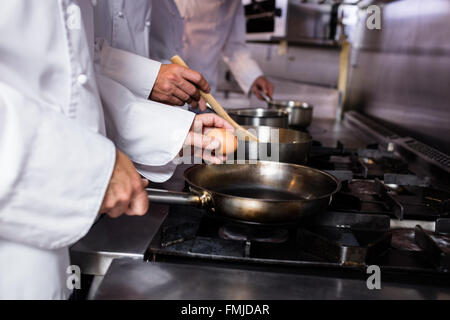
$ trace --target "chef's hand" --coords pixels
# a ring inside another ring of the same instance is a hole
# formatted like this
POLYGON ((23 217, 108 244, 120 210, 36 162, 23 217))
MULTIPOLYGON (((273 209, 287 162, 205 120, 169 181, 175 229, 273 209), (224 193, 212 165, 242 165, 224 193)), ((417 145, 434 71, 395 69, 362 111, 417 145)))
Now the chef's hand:
POLYGON ((258 99, 263 100, 264 100, 264 97, 260 94, 261 91, 267 95, 268 97, 272 98, 274 87, 272 83, 265 77, 263 76, 259 76, 254 82, 252 85, 252 92, 256 95, 258 99))
POLYGON ((136 215, 140 216, 145 215, 148 209, 149 203, 145 188, 148 184, 148 180, 142 179, 129 158, 117 149, 115 166, 109 184, 101 206, 100 213, 104 213, 113 218, 117 218, 123 214, 130 215, 136 215))
POLYGON ((233 126, 228 122, 219 116, 213 113, 207 113, 205 114, 200 114, 195 117, 192 125, 185 141, 183 149, 187 147, 194 151, 194 156, 214 164, 218 164, 223 163, 226 159, 226 155, 221 155, 219 156, 212 153, 220 146, 221 142, 218 140, 205 135, 209 131, 214 128, 222 128, 231 132, 235 131, 233 126))
POLYGON ((162 64, 149 99, 151 100, 171 105, 182 106, 186 103, 190 104, 194 108, 200 107, 202 111, 206 110, 206 102, 201 98, 199 90, 200 89, 206 92, 210 92, 210 87, 208 83, 199 72, 174 64, 162 64))

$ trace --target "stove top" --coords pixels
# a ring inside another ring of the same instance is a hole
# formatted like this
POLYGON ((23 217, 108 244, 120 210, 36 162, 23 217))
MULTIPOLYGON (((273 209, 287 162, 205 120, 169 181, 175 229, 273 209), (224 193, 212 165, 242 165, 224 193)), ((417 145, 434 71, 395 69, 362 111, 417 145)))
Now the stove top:
POLYGON ((171 206, 167 217, 149 247, 148 258, 155 261, 192 260, 206 262, 222 262, 240 265, 258 265, 267 268, 285 266, 296 268, 307 267, 337 268, 341 270, 365 269, 370 265, 378 265, 381 269, 406 273, 412 272, 448 276, 450 271, 450 193, 434 188, 427 177, 418 177, 408 170, 408 164, 390 152, 383 151, 376 145, 371 145, 364 149, 347 149, 339 142, 335 148, 325 148, 315 141, 308 165, 331 173, 342 181, 341 191, 335 196, 327 211, 313 216, 294 225, 274 226, 254 225, 228 220, 205 211, 189 207, 171 206))

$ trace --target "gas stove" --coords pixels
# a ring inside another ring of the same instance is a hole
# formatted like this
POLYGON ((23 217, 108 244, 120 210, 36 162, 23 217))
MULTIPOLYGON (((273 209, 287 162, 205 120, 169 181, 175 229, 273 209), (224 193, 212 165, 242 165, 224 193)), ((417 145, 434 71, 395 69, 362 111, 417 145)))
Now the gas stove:
MULTIPOLYGON (((341 191, 335 195, 327 211, 314 215, 298 224, 272 225, 250 224, 218 217, 210 212, 191 207, 150 203, 149 213, 142 217, 123 216, 117 219, 105 217, 93 226, 87 235, 71 248, 72 263, 80 266, 86 276, 104 284, 115 283, 121 286, 103 292, 116 292, 120 298, 135 297, 136 288, 144 288, 138 298, 167 298, 163 292, 179 292, 182 298, 192 298, 192 289, 186 282, 200 286, 196 292, 202 297, 210 298, 212 293, 240 293, 244 287, 247 297, 260 298, 260 284, 277 289, 271 297, 294 297, 302 299, 332 297, 383 299, 410 297, 421 298, 447 298, 450 293, 449 261, 450 235, 450 160, 434 149, 419 148, 423 153, 412 147, 418 144, 410 138, 400 137, 357 114, 347 113, 344 122, 314 120, 310 129, 311 136, 315 139, 308 165, 329 172, 341 180, 341 191), (368 271, 374 265, 379 266, 382 276, 382 290, 367 290, 368 271), (159 290, 164 279, 166 291, 159 290), (242 286, 235 288, 231 284, 243 282, 242 286), (225 286, 223 290, 215 290, 217 285, 225 286), (151 295, 146 293, 150 288, 155 288, 151 295), (162 279, 159 272, 170 276, 162 279)), ((152 184, 152 188, 181 191, 185 188, 183 172, 190 166, 180 165, 171 179, 163 184, 152 184)))
POLYGON ((218 263, 236 267, 251 266, 269 270, 315 268, 333 269, 342 272, 349 270, 364 270, 370 265, 377 265, 383 270, 392 272, 424 274, 446 278, 450 273, 450 193, 432 186, 429 177, 416 175, 408 169, 408 163, 392 152, 387 151, 375 143, 360 149, 347 148, 340 142, 333 148, 323 146, 315 140, 308 165, 331 173, 342 181, 341 191, 335 195, 327 211, 313 216, 296 224, 286 225, 265 225, 229 220, 199 209, 181 206, 171 206, 167 217, 152 241, 147 253, 147 260, 192 263, 218 263))

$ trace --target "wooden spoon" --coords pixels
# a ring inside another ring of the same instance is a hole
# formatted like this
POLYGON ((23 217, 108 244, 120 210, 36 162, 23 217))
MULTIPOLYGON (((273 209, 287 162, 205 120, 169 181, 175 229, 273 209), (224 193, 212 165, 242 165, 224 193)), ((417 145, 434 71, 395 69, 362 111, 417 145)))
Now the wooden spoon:
MULTIPOLYGON (((246 140, 246 136, 250 140, 258 142, 258 138, 254 135, 242 127, 231 118, 228 114, 212 95, 204 92, 200 89, 200 94, 216 113, 223 118, 229 122, 236 130, 235 135, 241 140, 246 140)), ((176 55, 171 58, 171 62, 174 64, 177 64, 187 68, 189 68, 186 63, 182 59, 182 58, 176 55)))

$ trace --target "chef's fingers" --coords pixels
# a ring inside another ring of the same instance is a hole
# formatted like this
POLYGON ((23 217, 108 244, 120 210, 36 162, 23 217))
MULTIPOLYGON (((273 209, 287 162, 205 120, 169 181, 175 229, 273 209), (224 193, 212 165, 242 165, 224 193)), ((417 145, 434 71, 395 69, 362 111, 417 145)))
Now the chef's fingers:
POLYGON ((124 214, 127 210, 127 206, 117 206, 119 207, 115 207, 107 212, 107 215, 112 218, 117 218, 124 214))
POLYGON ((194 101, 193 100, 190 104, 191 108, 193 109, 197 109, 199 107, 198 102, 194 101))
POLYGON ((184 102, 172 94, 173 90, 174 90, 175 86, 173 86, 170 91, 165 92, 164 94, 160 93, 156 94, 152 94, 152 100, 155 101, 174 106, 183 106, 184 102))
POLYGON ((149 204, 147 193, 143 187, 141 190, 140 190, 136 193, 135 194, 131 200, 128 210, 126 212, 127 215, 134 216, 134 215, 138 216, 142 216, 146 214, 148 210, 149 204))
POLYGON ((271 98, 272 98, 274 88, 272 83, 269 81, 265 79, 265 81, 263 81, 263 92, 268 96, 271 98))
POLYGON ((185 80, 187 79, 180 78, 178 82, 176 83, 177 87, 191 97, 191 99, 195 101, 199 101, 201 97, 200 94, 199 90, 191 82, 187 81, 185 80))
POLYGON ((201 121, 203 125, 203 127, 208 127, 221 128, 234 132, 234 127, 228 122, 227 121, 216 114, 212 113, 206 113, 204 114, 198 115, 197 114, 196 119, 201 121))
POLYGON ((173 95, 181 101, 182 101, 183 105, 186 103, 190 104, 193 101, 192 97, 182 90, 177 87, 173 89, 173 95))
POLYGON ((131 185, 127 187, 116 185, 113 188, 112 193, 113 193, 111 201, 113 204, 111 208, 107 213, 111 218, 116 218, 127 212, 131 200, 133 191, 131 185))
POLYGON ((168 103, 174 106, 183 106, 185 104, 183 100, 179 99, 179 98, 172 94, 172 95, 167 98, 168 103))
POLYGON ((272 83, 270 81, 269 83, 268 94, 271 99, 273 96, 274 91, 274 87, 272 83))
POLYGON ((192 129, 191 131, 195 132, 193 133, 197 133, 202 134, 203 132, 203 122, 196 116, 194 119, 194 123, 193 124, 192 129))
POLYGON ((189 132, 189 133, 185 141, 185 145, 190 145, 196 148, 199 148, 203 150, 215 150, 219 148, 220 146, 220 141, 211 137, 206 136, 200 133, 193 132, 189 132))
POLYGON ((182 73, 183 78, 184 78, 188 80, 192 83, 196 85, 196 87, 197 87, 203 91, 209 93, 210 91, 210 87, 208 83, 204 77, 198 72, 194 70, 185 68, 182 73))
POLYGON ((260 92, 260 87, 258 85, 254 85, 252 89, 252 91, 259 100, 264 100, 264 99, 260 92))
POLYGON ((206 101, 202 98, 201 98, 198 103, 198 106, 201 111, 206 111, 207 109, 206 101))
POLYGON ((129 201, 121 199, 116 195, 110 197, 110 199, 106 199, 105 204, 106 208, 101 211, 108 215, 108 216, 112 218, 116 218, 120 216, 127 211, 128 207, 129 201))
POLYGON ((204 152, 202 158, 206 163, 207 164, 222 164, 223 162, 224 161, 214 155, 208 154, 204 152))

